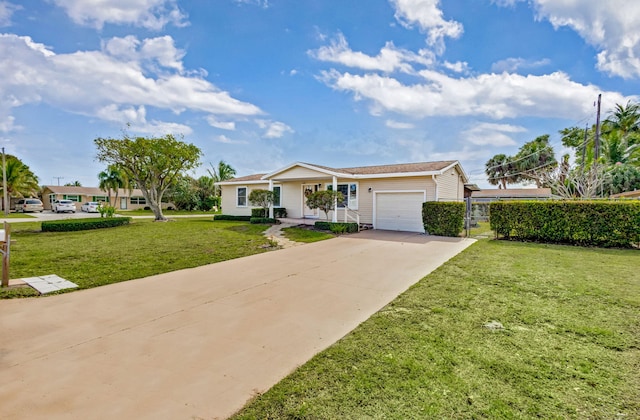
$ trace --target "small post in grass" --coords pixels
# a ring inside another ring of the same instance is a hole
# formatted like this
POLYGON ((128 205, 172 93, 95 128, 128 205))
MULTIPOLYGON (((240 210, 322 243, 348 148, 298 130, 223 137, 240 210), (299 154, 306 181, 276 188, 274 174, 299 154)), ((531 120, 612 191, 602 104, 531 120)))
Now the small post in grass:
POLYGON ((2 274, 1 287, 9 287, 9 272, 10 250, 11 239, 10 230, 10 224, 5 221, 4 224, 4 229, 2 237, 0 239, 0 252, 2 255, 2 274))

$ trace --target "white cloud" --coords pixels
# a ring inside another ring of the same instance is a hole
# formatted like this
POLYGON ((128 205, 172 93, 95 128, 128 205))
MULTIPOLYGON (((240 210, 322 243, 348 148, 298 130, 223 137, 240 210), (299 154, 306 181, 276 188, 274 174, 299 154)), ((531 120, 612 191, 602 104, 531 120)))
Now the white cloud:
POLYGON ((469 71, 469 67, 467 62, 458 62, 452 63, 445 61, 442 65, 447 69, 453 71, 457 73, 468 73, 469 71))
POLYGON ((140 133, 145 133, 157 135, 163 135, 168 133, 176 135, 188 135, 194 131, 188 126, 176 123, 159 121, 155 120, 147 121, 146 116, 146 108, 143 106, 135 107, 131 106, 123 107, 118 107, 117 105, 111 104, 100 109, 94 114, 100 119, 117 123, 123 126, 127 124, 132 131, 140 133))
POLYGON ((409 73, 414 71, 410 63, 417 63, 426 66, 433 64, 435 58, 432 53, 426 50, 421 50, 419 55, 410 51, 396 48, 392 42, 387 42, 380 51, 377 56, 372 56, 351 50, 343 34, 339 33, 328 46, 324 46, 316 50, 311 50, 307 53, 312 57, 322 61, 337 63, 350 67, 366 70, 372 70, 381 71, 389 73, 397 70, 409 73))
POLYGON ((463 34, 463 26, 458 22, 451 20, 448 21, 444 19, 442 10, 439 8, 440 0, 390 0, 391 4, 395 7, 395 16, 398 21, 406 27, 411 27, 416 23, 419 28, 427 33, 427 42, 430 46, 435 47, 438 52, 444 51, 444 38, 448 38, 457 39, 463 34))
MULTIPOLYGON (((560 0, 530 0, 536 11, 538 20, 547 19, 555 28, 564 27, 571 28, 590 44, 599 49, 597 56, 597 65, 598 69, 607 73, 625 78, 640 78, 640 72, 640 11, 640 3, 626 0, 592 1, 560 0)), ((514 6, 519 0, 493 0, 498 6, 514 6)))
POLYGON ((14 12, 22 9, 22 7, 11 3, 6 1, 0 1, 0 27, 10 26, 12 22, 11 21, 14 12))
POLYGON ((281 122, 265 120, 258 119, 254 122, 262 129, 265 129, 266 131, 264 135, 267 138, 279 138, 283 137, 287 133, 294 133, 293 129, 287 125, 281 122))
POLYGON ((482 122, 462 132, 462 134, 467 142, 477 145, 485 146, 488 145, 499 147, 500 146, 511 146, 517 143, 508 135, 514 133, 518 133, 527 131, 524 127, 507 124, 499 124, 482 122))
POLYGON ((568 26, 574 30, 589 43, 601 49, 597 57, 599 69, 606 72, 626 78, 635 78, 640 77, 640 23, 640 3, 623 0, 612 0, 605 2, 577 2, 569 0, 534 0, 539 18, 547 18, 555 27, 568 26))
POLYGON ((159 30, 169 24, 177 26, 186 26, 186 15, 178 8, 176 0, 128 0, 124 1, 102 0, 52 0, 56 5, 62 8, 75 23, 100 29, 107 23, 121 25, 130 25, 142 27, 153 30, 159 30))
POLYGON ((139 41, 133 37, 121 38, 106 42, 104 51, 80 51, 68 54, 56 54, 44 45, 34 42, 31 38, 8 34, 0 35, 0 48, 9 59, 0 60, 0 73, 6 75, 0 79, 0 109, 10 109, 29 103, 43 103, 71 112, 113 121, 104 110, 117 110, 124 113, 139 112, 140 107, 158 108, 180 113, 186 110, 227 117, 254 116, 263 112, 255 105, 235 99, 201 77, 179 74, 182 68, 181 53, 169 48, 167 52, 157 48, 158 44, 168 46, 173 45, 170 37, 155 38, 139 41), (159 74, 153 75, 148 68, 146 73, 142 68, 151 60, 159 74))
POLYGON ((233 140, 224 135, 220 135, 213 138, 214 142, 226 144, 248 144, 248 142, 243 140, 233 140))
POLYGON ((233 0, 237 3, 239 4, 243 4, 256 5, 265 8, 265 9, 269 7, 270 5, 268 0, 233 0))
POLYGON ((491 68, 492 72, 508 72, 510 73, 515 72, 521 69, 531 69, 540 67, 545 66, 550 64, 550 59, 544 59, 535 61, 527 60, 523 58, 507 58, 493 63, 491 68))
MULTIPOLYGON (((404 84, 396 79, 375 74, 355 75, 331 70, 322 73, 322 80, 336 90, 352 92, 357 100, 370 100, 372 114, 379 115, 385 111, 393 112, 414 117, 441 116, 483 116, 498 120, 526 116, 575 119, 580 119, 593 112, 592 104, 600 91, 598 87, 591 85, 584 85, 571 81, 565 73, 560 72, 539 76, 523 76, 515 74, 484 74, 472 77, 456 78, 430 70, 424 70, 419 73, 424 79, 423 83, 410 85, 404 84)), ((616 103, 626 103, 628 99, 615 92, 603 92, 606 103, 602 109, 610 108, 616 103)))
POLYGON ((234 121, 220 121, 213 116, 207 116, 206 119, 209 125, 213 127, 226 130, 233 131, 237 128, 234 121))
POLYGON ((389 119, 390 120, 386 120, 385 125, 390 128, 399 129, 411 129, 415 127, 414 124, 401 122, 389 119))

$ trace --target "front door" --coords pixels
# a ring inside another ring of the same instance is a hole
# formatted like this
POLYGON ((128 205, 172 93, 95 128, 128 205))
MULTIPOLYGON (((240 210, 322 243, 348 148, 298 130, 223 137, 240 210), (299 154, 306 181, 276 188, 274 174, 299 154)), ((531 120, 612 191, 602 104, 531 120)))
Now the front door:
POLYGON ((306 200, 309 195, 319 190, 318 184, 302 184, 303 210, 303 218, 319 218, 319 209, 310 209, 306 204, 306 200))
POLYGON ((124 210, 127 209, 127 198, 125 197, 121 197, 120 200, 120 209, 124 210))

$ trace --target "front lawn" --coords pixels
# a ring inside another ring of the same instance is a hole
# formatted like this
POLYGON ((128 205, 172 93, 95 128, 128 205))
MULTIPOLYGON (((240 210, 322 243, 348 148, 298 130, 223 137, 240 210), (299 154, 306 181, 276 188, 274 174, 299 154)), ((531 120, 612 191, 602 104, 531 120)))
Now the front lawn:
POLYGON ((333 238, 336 236, 330 233, 323 232, 312 229, 297 227, 290 227, 282 229, 284 236, 288 239, 297 242, 310 243, 324 240, 333 238))
POLYGON ((236 419, 307 419, 522 418, 640 418, 640 252, 632 250, 607 250, 502 241, 481 240, 428 276, 330 348, 315 357, 238 413, 236 419), (504 328, 489 329, 490 322, 500 323, 504 328))
MULTIPOLYGON (((215 221, 199 218, 191 218, 162 223, 144 219, 133 220, 128 226, 88 231, 42 233, 39 222, 11 223, 12 237, 16 242, 11 248, 11 279, 54 274, 78 284, 80 288, 88 288, 217 262, 268 251, 268 240, 262 234, 267 225, 251 225, 245 222, 215 221)), ((15 297, 26 295, 37 295, 36 291, 30 288, 0 290, 0 298, 15 297)))
MULTIPOLYGON (((208 215, 212 216, 216 214, 220 214, 220 211, 214 212, 215 211, 187 210, 167 210, 165 209, 162 211, 164 216, 168 217, 178 215, 190 215, 194 216, 203 215, 208 215)), ((151 210, 137 209, 135 210, 116 210, 116 213, 123 216, 154 216, 154 214, 151 210)))

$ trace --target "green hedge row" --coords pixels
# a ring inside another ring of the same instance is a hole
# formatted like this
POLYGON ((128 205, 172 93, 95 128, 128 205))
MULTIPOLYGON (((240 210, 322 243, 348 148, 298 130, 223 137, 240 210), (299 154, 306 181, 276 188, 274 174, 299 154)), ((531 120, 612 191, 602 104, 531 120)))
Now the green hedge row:
POLYGON ((253 224, 277 224, 278 222, 275 218, 257 217, 251 217, 250 219, 250 223, 253 224))
POLYGON ((214 220, 220 220, 239 221, 250 221, 251 217, 252 216, 241 216, 231 215, 217 214, 219 215, 214 215, 214 220))
POLYGON ((501 236, 508 238, 514 237, 520 240, 527 240, 556 243, 565 243, 586 246, 615 247, 629 247, 633 244, 640 244, 640 201, 563 201, 544 201, 494 202, 490 204, 490 226, 496 233, 496 237, 501 236))
MULTIPOLYGON (((285 218, 287 217, 287 213, 286 208, 278 207, 279 208, 274 208, 274 217, 277 218, 285 218)), ((268 217, 268 213, 266 216, 264 213, 264 209, 262 208, 252 208, 251 211, 251 217, 268 217)))
POLYGON ((357 223, 330 222, 322 221, 316 221, 314 225, 315 229, 324 230, 330 231, 334 233, 353 233, 358 232, 359 228, 357 223))
POLYGON ((464 228, 464 218, 466 209, 464 202, 424 202, 422 209, 422 215, 424 227, 427 234, 441 236, 456 237, 460 235, 464 228))
POLYGON ((43 221, 41 224, 41 232, 63 232, 108 228, 129 224, 132 218, 128 217, 115 217, 113 218, 98 218, 76 219, 69 219, 50 221, 43 221))

